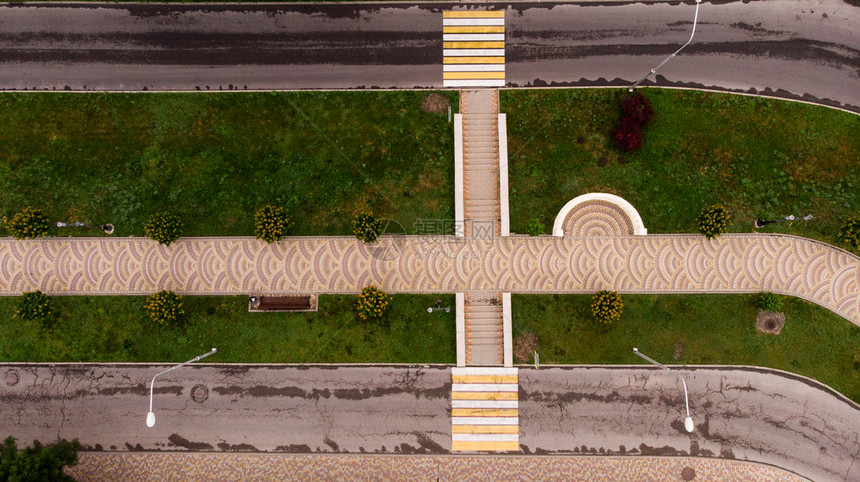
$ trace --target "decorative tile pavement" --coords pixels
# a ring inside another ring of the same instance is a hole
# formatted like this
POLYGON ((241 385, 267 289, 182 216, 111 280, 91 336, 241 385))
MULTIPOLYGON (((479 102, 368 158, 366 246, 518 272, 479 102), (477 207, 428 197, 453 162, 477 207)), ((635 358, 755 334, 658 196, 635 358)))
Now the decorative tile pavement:
POLYGON ((768 291, 799 297, 823 306, 860 325, 860 257, 821 242, 787 235, 727 234, 710 241, 699 235, 665 235, 586 237, 506 237, 484 240, 446 236, 388 236, 369 246, 351 237, 293 237, 271 245, 250 237, 184 238, 167 247, 142 238, 46 238, 24 241, 0 238, 0 295, 15 296, 38 289, 50 295, 120 294, 144 295, 166 289, 183 294, 215 295, 228 294, 356 293, 371 283, 388 292, 448 292, 497 291, 517 293, 590 293, 604 288, 627 293, 749 293, 768 291))
POLYGON ((468 367, 460 368, 454 367, 452 371, 452 451, 459 452, 519 452, 518 383, 518 368, 468 367))
POLYGON ((454 481, 491 480, 529 481, 540 480, 590 481, 601 480, 682 480, 681 473, 688 468, 694 470, 696 481, 742 482, 753 480, 782 481, 801 481, 806 479, 775 467, 733 460, 680 457, 515 456, 301 455, 271 454, 158 453, 80 453, 80 464, 65 471, 80 482, 123 481, 215 481, 236 480, 259 481, 303 480, 324 481, 364 480, 454 481))

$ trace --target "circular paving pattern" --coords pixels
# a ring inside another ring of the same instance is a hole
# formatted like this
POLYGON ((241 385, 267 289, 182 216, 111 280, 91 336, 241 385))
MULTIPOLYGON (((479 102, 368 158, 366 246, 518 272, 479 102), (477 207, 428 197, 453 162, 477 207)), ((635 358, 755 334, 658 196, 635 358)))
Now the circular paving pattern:
POLYGON ((600 200, 589 200, 574 206, 568 213, 564 219, 562 226, 565 236, 583 237, 588 236, 607 236, 634 235, 633 222, 624 210, 616 204, 600 200))

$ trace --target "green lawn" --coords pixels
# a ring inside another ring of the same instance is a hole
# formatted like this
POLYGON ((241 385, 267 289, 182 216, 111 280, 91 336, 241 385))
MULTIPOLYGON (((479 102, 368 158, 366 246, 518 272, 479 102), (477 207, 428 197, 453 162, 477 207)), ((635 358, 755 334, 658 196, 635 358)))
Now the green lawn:
POLYGON ((514 90, 501 92, 501 110, 507 113, 509 146, 511 231, 525 233, 528 219, 539 218, 549 229, 562 206, 573 197, 590 192, 609 192, 627 199, 637 209, 650 233, 696 232, 695 216, 706 206, 722 202, 733 215, 732 232, 750 232, 755 218, 776 219, 789 215, 814 215, 812 222, 781 223, 765 227, 762 232, 785 232, 814 238, 842 246, 835 235, 848 216, 860 216, 859 180, 856 163, 860 154, 860 116, 827 108, 777 100, 725 94, 643 88, 657 114, 645 131, 642 149, 626 155, 614 147, 609 134, 621 114, 617 102, 626 89, 514 90))
MULTIPOLYGON (((425 113, 420 104, 428 92, 319 92, 311 93, 233 93, 130 94, 0 93, 0 114, 5 126, 0 132, 0 216, 9 216, 28 205, 44 209, 52 220, 115 224, 116 236, 143 235, 143 225, 150 214, 167 209, 183 218, 186 235, 253 235, 253 214, 261 204, 275 204, 288 209, 294 221, 293 235, 351 234, 351 223, 356 213, 370 208, 380 217, 394 218, 412 232, 416 219, 453 217, 453 126, 445 114, 425 113)), ((61 235, 95 235, 94 231, 65 228, 61 235)), ((442 92, 457 110, 457 92, 442 92)), ((8 234, 0 222, 0 236, 8 234)))
POLYGON ((755 365, 780 369, 808 376, 829 385, 855 401, 860 402, 860 328, 824 309, 799 299, 787 298, 783 307, 787 323, 779 336, 760 334, 755 329, 754 295, 623 295, 624 307, 621 319, 607 328, 599 327, 591 316, 589 295, 514 295, 512 303, 514 337, 530 332, 538 335, 540 361, 549 364, 634 364, 643 362, 631 352, 634 346, 662 363, 755 365), (673 360, 676 342, 683 346, 683 354, 678 362, 673 360))
MULTIPOLYGON (((152 362, 183 361, 216 346, 218 355, 206 361, 241 363, 456 363, 454 313, 426 313, 427 307, 435 305, 436 295, 394 295, 387 318, 389 326, 360 320, 355 309, 357 297, 342 295, 321 295, 318 313, 247 313, 247 297, 183 297, 187 317, 183 326, 161 327, 154 324, 142 307, 144 297, 53 297, 57 321, 47 326, 13 317, 18 298, 0 298, 0 361, 59 362, 152 362)), ((440 295, 446 305, 454 306, 454 295, 440 295)))

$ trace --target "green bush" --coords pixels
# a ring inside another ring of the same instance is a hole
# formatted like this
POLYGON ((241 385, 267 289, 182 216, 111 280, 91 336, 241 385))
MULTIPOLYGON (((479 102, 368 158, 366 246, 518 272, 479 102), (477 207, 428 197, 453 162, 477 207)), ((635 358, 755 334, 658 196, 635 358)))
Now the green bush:
POLYGON ((784 297, 780 295, 769 292, 763 292, 759 294, 756 304, 757 308, 763 311, 781 312, 782 308, 784 297))
POLYGON ((148 220, 144 227, 146 235, 153 240, 161 244, 168 245, 175 241, 181 236, 182 226, 182 222, 179 217, 166 212, 162 212, 154 215, 148 220))
POLYGON ((145 307, 153 321, 162 326, 178 323, 185 314, 181 297, 172 291, 165 290, 148 296, 145 302, 145 307))
POLYGON ((839 238, 848 243, 855 249, 860 249, 860 219, 852 217, 841 227, 839 234, 839 238))
POLYGON ((26 320, 36 320, 42 322, 49 320, 53 312, 51 298, 38 290, 33 292, 24 292, 20 298, 14 316, 22 318, 26 320))
POLYGON ((52 445, 42 446, 38 440, 34 441, 33 446, 19 451, 14 437, 8 436, 0 446, 0 480, 7 481, 72 481, 76 480, 64 473, 63 466, 75 466, 78 462, 78 452, 82 447, 76 438, 71 443, 64 440, 52 445))
POLYGON ((255 229, 256 237, 263 240, 268 243, 273 243, 277 242, 287 235, 290 225, 289 217, 286 210, 280 206, 266 205, 256 211, 255 218, 255 229))
POLYGON ((367 243, 371 243, 377 240, 381 233, 382 229, 382 222, 375 218, 372 212, 363 212, 356 217, 353 224, 353 232, 357 238, 367 243))
POLYGON ((708 239, 712 239, 726 232, 730 222, 730 216, 727 210, 722 205, 713 205, 702 211, 697 220, 699 231, 708 239))
POLYGON ((357 308, 359 316, 362 320, 372 319, 380 319, 387 313, 391 297, 374 286, 370 286, 363 288, 359 296, 357 308))
POLYGON ((616 292, 612 291, 600 290, 592 297, 591 310, 593 315, 600 323, 609 324, 620 319, 623 307, 623 302, 621 296, 616 292))
POLYGON ((527 229, 530 236, 538 236, 544 233, 545 229, 545 225, 537 218, 532 218, 527 224, 527 229))
POLYGON ((28 207, 15 214, 7 224, 10 234, 17 239, 36 238, 48 234, 51 225, 47 217, 44 212, 36 208, 28 207))

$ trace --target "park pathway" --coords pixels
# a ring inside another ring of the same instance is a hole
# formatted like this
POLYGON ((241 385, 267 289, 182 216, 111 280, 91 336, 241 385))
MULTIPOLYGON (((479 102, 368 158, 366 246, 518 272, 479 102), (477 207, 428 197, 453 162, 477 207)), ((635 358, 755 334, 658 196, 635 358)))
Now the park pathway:
POLYGON ((145 295, 164 289, 190 295, 227 295, 285 293, 356 293, 371 283, 389 292, 441 293, 484 291, 523 293, 590 293, 604 288, 625 293, 754 293, 766 290, 802 298, 820 305, 860 325, 860 257, 821 242, 787 235, 727 234, 710 241, 699 235, 651 235, 643 236, 553 237, 503 237, 485 241, 447 236, 410 236, 384 237, 375 245, 366 245, 352 237, 293 237, 271 245, 250 237, 182 238, 168 247, 144 238, 45 238, 23 241, 0 238, 0 295, 15 296, 38 289, 50 295, 145 295), (375 256, 380 248, 396 251, 398 256, 375 256))

